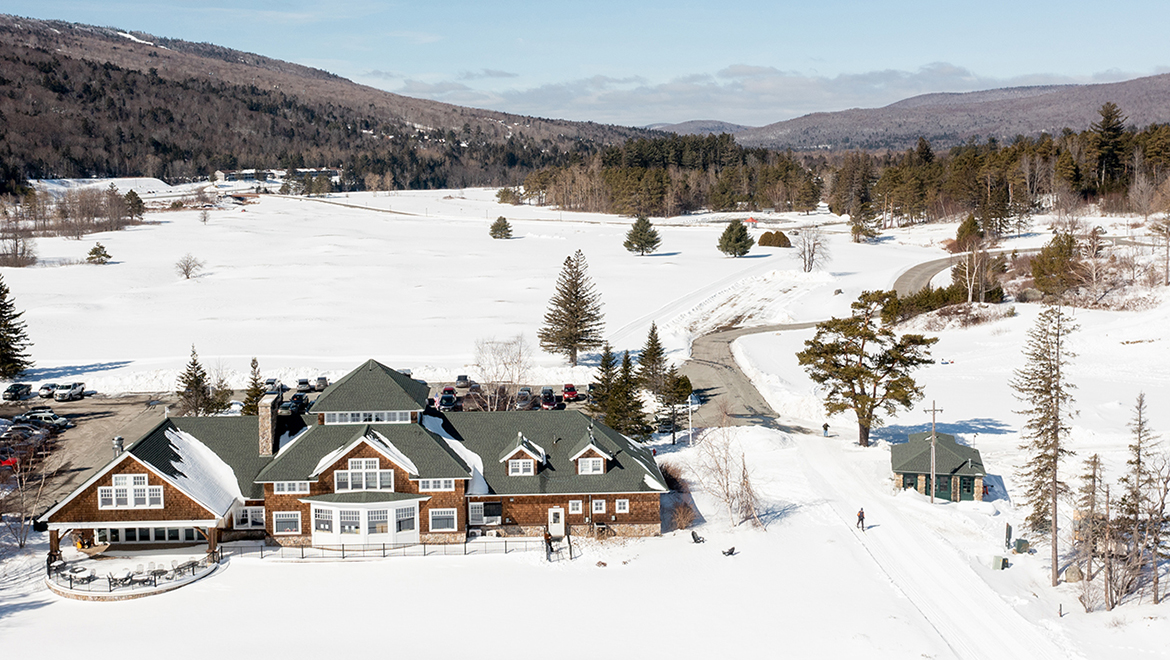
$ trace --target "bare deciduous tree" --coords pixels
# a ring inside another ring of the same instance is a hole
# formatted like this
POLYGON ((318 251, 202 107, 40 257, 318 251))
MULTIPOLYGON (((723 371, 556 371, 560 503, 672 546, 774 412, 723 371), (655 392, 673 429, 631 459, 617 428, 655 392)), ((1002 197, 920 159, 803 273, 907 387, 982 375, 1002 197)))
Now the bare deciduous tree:
POLYGON ((807 273, 824 264, 831 257, 826 236, 819 227, 814 226, 801 230, 795 243, 795 253, 801 261, 803 271, 807 273))
POLYGON ((186 279, 189 279, 203 269, 204 263, 199 260, 189 253, 187 253, 176 262, 175 267, 177 272, 186 279))
POLYGON ((8 493, 0 501, 0 518, 9 534, 20 549, 26 546, 34 521, 34 517, 41 507, 44 498, 46 481, 53 475, 47 470, 44 462, 35 461, 36 448, 29 448, 12 467, 7 479, 8 493))
POLYGON ((499 340, 492 338, 477 340, 475 346, 476 366, 481 382, 481 391, 478 396, 487 410, 505 410, 511 407, 515 394, 512 387, 525 381, 531 366, 531 351, 523 335, 519 334, 509 340, 499 340))

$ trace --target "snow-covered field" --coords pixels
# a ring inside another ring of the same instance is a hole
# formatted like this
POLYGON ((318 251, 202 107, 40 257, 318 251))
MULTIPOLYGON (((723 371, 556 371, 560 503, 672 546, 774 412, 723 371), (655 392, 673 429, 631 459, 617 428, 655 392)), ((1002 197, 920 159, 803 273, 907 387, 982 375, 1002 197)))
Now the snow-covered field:
MULTIPOLYGON (((765 503, 766 531, 731 526, 725 510, 699 488, 693 494, 706 544, 694 545, 686 534, 584 546, 584 558, 550 566, 535 554, 324 563, 234 558, 222 573, 164 596, 120 603, 83 603, 57 599, 38 585, 44 547, 0 561, 0 646, 14 657, 42 651, 67 629, 69 642, 88 649, 161 649, 178 657, 205 657, 208 621, 223 621, 212 637, 236 654, 291 649, 296 657, 335 651, 371 628, 380 632, 376 644, 401 653, 520 658, 551 654, 567 657, 1145 658, 1170 656, 1166 607, 1132 602, 1111 613, 1083 614, 1072 586, 1047 587, 1046 553, 1014 557, 1009 571, 991 571, 990 556, 1002 553, 1004 522, 1022 530, 1022 511, 1013 503, 1020 408, 1006 385, 1038 308, 1017 304, 1018 315, 975 328, 943 330, 933 352, 940 362, 919 372, 929 402, 941 407, 940 428, 979 448, 996 487, 991 503, 931 504, 915 493, 897 493, 890 482, 888 445, 930 422, 921 407, 893 418, 869 450, 855 447, 856 430, 844 416, 831 419, 834 437, 757 428, 731 430, 765 503), (864 505, 870 529, 862 533, 852 525, 857 508, 864 505)), ((102 392, 170 390, 193 342, 207 365, 223 364, 241 383, 250 357, 258 356, 265 374, 289 378, 342 373, 369 356, 436 382, 469 371, 475 339, 523 334, 532 346, 560 265, 577 248, 583 249, 605 306, 607 336, 618 350, 638 350, 654 320, 675 360, 684 358, 690 336, 733 321, 755 324, 817 320, 846 313, 860 290, 886 288, 911 265, 942 256, 938 242, 954 235, 954 224, 887 232, 877 244, 857 246, 834 233, 832 260, 823 271, 805 275, 786 251, 757 247, 747 259, 727 259, 713 247, 722 225, 678 218, 662 224, 661 254, 638 258, 620 247, 630 219, 497 205, 490 190, 340 196, 321 202, 266 198, 258 204, 213 212, 204 226, 195 211, 153 215, 162 223, 89 238, 39 240, 42 267, 2 272, 27 318, 41 379, 77 377, 102 392), (179 280, 172 263, 187 251, 208 262, 202 276, 179 280), (102 267, 64 264, 82 258, 95 241, 102 241, 117 263, 102 267), (518 238, 494 242, 486 236, 489 222, 507 215, 518 238)), ((1071 378, 1081 414, 1073 424, 1074 461, 1100 451, 1116 476, 1129 435, 1125 426, 1138 391, 1147 392, 1153 428, 1168 435, 1170 304, 1141 312, 1079 312, 1071 378)), ((792 357, 812 331, 745 336, 735 344, 737 358, 788 427, 819 429, 824 417, 811 383, 792 357)), ((570 370, 555 356, 539 354, 534 381, 588 380, 588 366, 570 370)), ((659 458, 688 467, 696 461, 695 448, 658 439, 659 458)), ((777 227, 839 219, 822 215, 775 217, 777 227)), ((1042 230, 1010 245, 1035 246, 1048 239, 1042 230)))

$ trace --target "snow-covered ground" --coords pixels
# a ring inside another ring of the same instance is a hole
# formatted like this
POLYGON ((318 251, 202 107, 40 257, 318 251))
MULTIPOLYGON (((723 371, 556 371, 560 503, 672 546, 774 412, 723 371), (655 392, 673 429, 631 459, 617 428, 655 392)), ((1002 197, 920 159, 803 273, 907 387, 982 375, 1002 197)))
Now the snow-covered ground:
MULTIPOLYGON (((298 655, 334 651, 352 635, 375 626, 385 647, 407 653, 517 658, 541 655, 640 657, 1097 658, 1168 657, 1166 607, 1132 602, 1110 614, 1083 614, 1072 586, 1048 587, 1045 553, 1013 557, 1009 571, 991 571, 990 556, 1001 553, 1004 522, 1021 531, 1023 515, 1014 502, 1020 408, 1006 385, 1038 308, 1017 304, 1018 315, 974 328, 943 330, 933 352, 941 362, 918 372, 927 398, 941 406, 940 428, 981 449, 995 488, 988 504, 935 504, 891 486, 888 445, 930 422, 921 407, 893 418, 869 450, 855 447, 856 431, 844 415, 831 420, 834 437, 749 427, 730 431, 764 500, 767 531, 732 526, 721 506, 696 486, 701 546, 685 535, 586 545, 583 559, 549 565, 537 554, 320 563, 235 558, 219 575, 163 596, 116 604, 58 600, 38 585, 44 547, 0 561, 0 642, 11 655, 39 652, 65 629, 83 648, 161 648, 178 657, 202 657, 208 613, 226 625, 215 636, 235 654, 289 647, 298 655), (870 529, 862 533, 852 525, 857 508, 864 505, 870 529)), ((638 350, 653 320, 676 361, 685 356, 690 336, 730 322, 812 321, 843 314, 861 290, 887 288, 907 267, 943 255, 938 243, 954 235, 954 224, 890 231, 876 244, 855 246, 833 225, 833 259, 822 272, 801 274, 789 252, 758 247, 745 259, 728 259, 714 248, 724 215, 662 221, 662 253, 639 258, 620 247, 630 219, 496 204, 491 190, 333 196, 331 203, 265 197, 259 204, 214 211, 206 226, 190 211, 153 215, 162 223, 94 237, 38 241, 43 267, 2 271, 28 322, 40 379, 77 377, 103 392, 170 390, 193 342, 205 363, 234 371, 239 384, 253 354, 267 374, 288 378, 341 373, 370 356, 434 382, 468 371, 476 338, 525 335, 531 346, 564 257, 581 248, 605 305, 607 336, 618 350, 638 350), (208 262, 202 276, 179 280, 172 263, 187 251, 208 262), (102 267, 75 264, 100 239, 117 263, 102 267), (486 228, 499 214, 510 218, 517 239, 492 242, 486 228)), ((1100 451, 1116 476, 1124 460, 1128 417, 1138 390, 1147 392, 1154 429, 1170 434, 1166 402, 1170 304, 1139 312, 1078 311, 1071 375, 1080 412, 1072 430, 1076 460, 1100 451)), ((793 356, 812 331, 750 335, 734 344, 737 358, 788 427, 818 429, 824 418, 814 390, 793 356)), ((533 381, 588 380, 588 366, 569 371, 558 357, 539 354, 533 381)), ((696 464, 696 448, 659 439, 659 457, 684 466, 696 464)), ((821 214, 776 217, 774 227, 840 220, 821 214)), ((1008 245, 1035 246, 1048 240, 1038 221, 1035 233, 1008 245)))

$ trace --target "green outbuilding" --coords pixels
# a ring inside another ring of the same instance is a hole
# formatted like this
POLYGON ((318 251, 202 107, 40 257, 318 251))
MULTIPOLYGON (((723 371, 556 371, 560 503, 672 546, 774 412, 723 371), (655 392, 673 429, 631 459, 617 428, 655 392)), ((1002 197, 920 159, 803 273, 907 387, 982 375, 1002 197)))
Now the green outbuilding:
MULTIPOLYGON (((955 501, 983 501, 985 471, 980 453, 976 449, 958 444, 952 435, 935 432, 935 497, 955 501)), ((914 489, 925 495, 930 495, 931 481, 931 432, 909 434, 907 443, 891 446, 891 465, 901 489, 914 489)))

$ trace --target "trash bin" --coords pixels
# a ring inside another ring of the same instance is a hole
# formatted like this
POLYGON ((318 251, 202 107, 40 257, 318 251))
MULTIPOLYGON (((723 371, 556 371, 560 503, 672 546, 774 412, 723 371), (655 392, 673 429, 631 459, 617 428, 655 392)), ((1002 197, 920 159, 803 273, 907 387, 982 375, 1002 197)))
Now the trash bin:
POLYGON ((1016 554, 1027 554, 1029 551, 1029 542, 1025 539, 1020 538, 1015 540, 1015 548, 1014 550, 1016 554))
POLYGON ((1005 557, 1001 556, 993 556, 992 561, 992 570, 1003 570, 1007 568, 1007 561, 1005 557))

